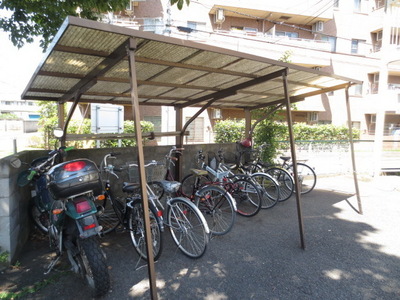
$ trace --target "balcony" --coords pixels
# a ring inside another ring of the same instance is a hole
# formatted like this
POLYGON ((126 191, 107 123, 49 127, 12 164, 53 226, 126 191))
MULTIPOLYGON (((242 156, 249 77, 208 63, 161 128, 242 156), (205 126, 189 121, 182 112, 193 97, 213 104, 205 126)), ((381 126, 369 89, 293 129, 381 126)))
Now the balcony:
POLYGON ((288 0, 279 2, 269 1, 249 0, 245 1, 235 0, 220 0, 215 2, 214 6, 210 10, 210 15, 215 15, 218 9, 223 9, 225 16, 242 18, 246 18, 246 16, 257 17, 262 19, 266 18, 270 21, 275 22, 284 22, 292 24, 304 25, 319 21, 325 22, 333 19, 333 4, 327 5, 329 1, 311 0, 301 2, 301 7, 298 0, 288 0))
MULTIPOLYGON (((232 40, 236 38, 248 38, 247 42, 252 45, 256 47, 256 48, 265 46, 261 46, 266 43, 268 44, 290 46, 295 47, 299 47, 309 49, 321 51, 331 51, 331 45, 329 41, 316 40, 310 39, 298 38, 294 38, 283 36, 276 36, 269 34, 265 34, 260 32, 248 31, 232 30, 228 31, 224 30, 214 30, 216 40, 218 36, 222 39, 231 38, 232 40)), ((204 40, 204 33, 197 33, 194 30, 191 34, 192 39, 196 37, 196 34, 202 40, 204 40)))

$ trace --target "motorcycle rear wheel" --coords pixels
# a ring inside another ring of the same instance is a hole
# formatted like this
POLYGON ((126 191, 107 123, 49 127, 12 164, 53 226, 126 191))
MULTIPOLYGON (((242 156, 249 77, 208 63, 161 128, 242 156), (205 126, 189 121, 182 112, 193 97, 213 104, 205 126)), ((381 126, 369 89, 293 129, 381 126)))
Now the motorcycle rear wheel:
POLYGON ((77 241, 79 252, 75 257, 79 266, 79 270, 80 274, 86 281, 86 282, 93 291, 95 297, 99 297, 107 293, 110 287, 110 278, 107 264, 105 256, 102 250, 96 237, 92 237, 84 239, 78 239, 77 241))
POLYGON ((49 215, 47 211, 43 211, 43 212, 34 204, 36 203, 31 203, 30 206, 30 210, 29 208, 30 215, 35 225, 39 230, 40 232, 44 234, 48 234, 49 227, 50 223, 49 215))

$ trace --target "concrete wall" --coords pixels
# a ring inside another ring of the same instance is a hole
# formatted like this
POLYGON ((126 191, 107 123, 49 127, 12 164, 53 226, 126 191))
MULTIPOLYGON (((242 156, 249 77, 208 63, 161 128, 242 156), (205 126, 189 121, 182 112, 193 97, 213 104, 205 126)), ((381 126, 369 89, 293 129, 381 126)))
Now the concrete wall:
MULTIPOLYGON (((48 151, 41 150, 20 152, 15 155, 6 157, 0 160, 0 170, 1 168, 0 180, 0 252, 9 251, 9 261, 12 263, 16 261, 21 253, 21 251, 28 238, 32 224, 28 212, 30 196, 30 186, 20 187, 17 184, 18 174, 29 167, 29 163, 34 159, 46 155, 48 151), (13 168, 10 163, 15 156, 23 162, 28 163, 22 165, 19 169, 13 168)), ((112 149, 78 149, 69 151, 67 158, 69 160, 80 158, 89 158, 99 165, 104 155, 112 151, 121 153, 113 163, 115 165, 121 165, 137 160, 137 153, 136 148, 114 148, 112 149)), ((188 174, 190 168, 195 167, 195 156, 198 150, 217 152, 221 147, 227 151, 234 151, 235 144, 198 144, 194 145, 185 145, 184 155, 180 158, 183 164, 183 174, 188 174)), ((161 162, 172 146, 144 146, 145 159, 150 160, 154 159, 161 162)), ((113 190, 119 190, 117 185, 113 190)))
POLYGON ((18 187, 17 182, 18 174, 27 166, 22 166, 19 170, 11 166, 10 162, 13 157, 17 157, 24 162, 30 162, 36 157, 42 156, 47 152, 41 151, 30 151, 32 152, 23 151, 14 156, 9 156, 0 160, 0 239, 0 252, 8 251, 10 262, 14 262, 19 254, 29 235, 30 227, 30 220, 28 216, 28 210, 30 195, 29 187, 21 188, 18 187))

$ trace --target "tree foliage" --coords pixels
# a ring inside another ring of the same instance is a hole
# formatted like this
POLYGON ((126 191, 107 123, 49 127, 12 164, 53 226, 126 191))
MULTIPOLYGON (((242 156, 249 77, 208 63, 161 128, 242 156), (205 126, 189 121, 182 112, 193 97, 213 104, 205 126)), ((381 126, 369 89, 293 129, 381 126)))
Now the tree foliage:
POLYGON ((175 5, 175 3, 180 11, 183 7, 183 5, 185 2, 188 6, 190 4, 190 0, 170 0, 171 5, 175 5))
POLYGON ((10 33, 9 37, 12 43, 19 48, 26 43, 32 43, 35 37, 40 37, 40 45, 45 51, 46 49, 67 16, 79 16, 83 18, 94 20, 99 20, 101 13, 105 13, 109 11, 115 11, 124 10, 130 0, 35 0, 31 1, 11 0, 2 0, 0 3, 0 9, 8 10, 10 14, 0 15, 0 29, 10 33))
MULTIPOLYGON (((101 20, 102 13, 124 11, 130 0, 34 0, 30 1, 12 0, 0 0, 0 8, 8 12, 0 15, 0 29, 9 32, 9 37, 14 46, 20 48, 26 43, 32 43, 35 37, 40 38, 40 45, 45 51, 60 27, 67 16, 78 16, 82 18, 94 20, 101 20)), ((179 9, 183 8, 185 2, 188 6, 191 0, 170 0, 171 6, 176 4, 179 9)))
POLYGON ((243 139, 244 136, 245 126, 244 120, 236 120, 226 119, 228 120, 217 121, 214 127, 215 137, 214 139, 216 143, 226 143, 235 142, 243 139))

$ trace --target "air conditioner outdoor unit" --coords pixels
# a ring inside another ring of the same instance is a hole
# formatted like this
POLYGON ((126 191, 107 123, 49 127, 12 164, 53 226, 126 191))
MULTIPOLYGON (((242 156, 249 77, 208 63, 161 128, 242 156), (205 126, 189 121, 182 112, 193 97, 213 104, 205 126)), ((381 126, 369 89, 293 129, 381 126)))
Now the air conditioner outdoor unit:
POLYGON ((224 10, 219 8, 220 9, 217 9, 215 16, 215 23, 218 24, 222 24, 224 22, 225 18, 224 14, 224 10))
POLYGON ((321 21, 317 21, 317 22, 313 24, 312 29, 313 31, 317 32, 321 32, 323 31, 323 27, 324 23, 321 21))

